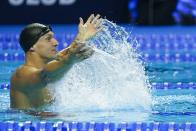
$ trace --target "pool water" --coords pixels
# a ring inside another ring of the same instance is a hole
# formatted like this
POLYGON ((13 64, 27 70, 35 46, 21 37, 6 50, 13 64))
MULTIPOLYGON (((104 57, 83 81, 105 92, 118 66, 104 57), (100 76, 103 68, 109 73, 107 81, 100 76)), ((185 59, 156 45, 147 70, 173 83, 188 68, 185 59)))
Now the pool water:
MULTIPOLYGON (((78 111, 74 111, 68 110, 64 112, 59 112, 59 116, 53 117, 38 117, 26 114, 23 112, 18 110, 10 109, 9 96, 9 81, 11 74, 17 67, 23 63, 24 56, 21 54, 23 53, 19 48, 19 46, 13 46, 18 42, 14 39, 7 38, 1 41, 4 36, 0 36, 0 66, 1 64, 0 73, 0 82, 1 86, 0 93, 0 121, 38 121, 42 120, 55 122, 58 121, 74 121, 87 122, 91 121, 100 122, 112 122, 116 123, 123 122, 133 122, 137 121, 144 122, 175 122, 177 123, 196 122, 196 83, 196 58, 195 54, 196 50, 196 36, 192 34, 177 34, 182 30, 180 29, 174 30, 173 35, 169 35, 167 31, 171 29, 170 27, 165 29, 158 28, 157 34, 152 34, 153 28, 144 29, 142 33, 145 32, 149 33, 148 35, 144 34, 140 34, 135 36, 138 42, 138 50, 141 54, 141 59, 144 60, 144 67, 146 74, 149 78, 151 85, 153 85, 151 90, 152 100, 151 110, 146 110, 142 109, 138 110, 128 108, 124 108, 112 110, 102 110, 98 109, 78 111), (12 43, 10 44, 4 44, 6 43, 12 43)), ((60 34, 57 38, 63 44, 59 45, 59 49, 65 47, 72 39, 74 35, 73 34, 65 36, 60 34)), ((192 29, 189 28, 188 33, 193 33, 192 29)), ((129 95, 132 95, 131 91, 129 95)))
MULTIPOLYGON (((92 121, 101 122, 105 121, 110 122, 116 122, 116 123, 124 121, 125 122, 139 121, 152 122, 175 122, 179 123, 188 122, 196 122, 196 114, 195 110, 196 106, 196 93, 195 89, 152 89, 151 93, 153 97, 152 107, 152 111, 139 111, 127 109, 111 110, 92 110, 77 112, 79 111, 72 111, 62 112, 56 117, 43 118, 41 117, 35 117, 16 110, 10 109, 9 104, 9 89, 1 89, 0 100, 0 121, 10 121, 8 120, 24 121, 28 120, 37 121, 42 120, 53 121, 53 122, 61 120, 68 121, 92 121)), ((186 63, 187 64, 180 63, 175 66, 170 66, 173 64, 165 64, 160 62, 158 63, 149 63, 151 64, 146 63, 146 71, 149 76, 155 76, 150 79, 151 83, 155 83, 155 82, 159 83, 167 81, 168 82, 177 82, 181 81, 182 82, 195 81, 194 72, 195 71, 194 64, 190 64, 186 63), (179 72, 177 77, 173 77, 176 71, 179 72), (184 79, 183 78, 187 78, 188 80, 184 79), (189 76, 189 78, 186 77, 189 76)), ((0 71, 1 83, 9 83, 9 79, 11 74, 14 69, 22 63, 21 61, 16 62, 12 62, 1 62, 1 69, 0 71)))

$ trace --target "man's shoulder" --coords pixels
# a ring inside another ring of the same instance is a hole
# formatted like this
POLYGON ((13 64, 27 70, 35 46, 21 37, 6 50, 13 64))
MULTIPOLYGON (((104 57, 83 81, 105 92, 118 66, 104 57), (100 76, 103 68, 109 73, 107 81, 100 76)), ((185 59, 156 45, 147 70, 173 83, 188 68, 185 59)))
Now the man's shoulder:
POLYGON ((12 76, 17 76, 17 78, 26 77, 28 75, 32 74, 34 72, 40 70, 36 68, 31 66, 21 65, 23 66, 18 67, 15 71, 12 76))
POLYGON ((34 67, 23 65, 21 66, 15 70, 16 71, 12 74, 11 81, 11 85, 16 85, 14 86, 22 87, 28 85, 29 82, 33 81, 34 77, 36 77, 35 73, 33 73, 37 71, 40 70, 34 67))

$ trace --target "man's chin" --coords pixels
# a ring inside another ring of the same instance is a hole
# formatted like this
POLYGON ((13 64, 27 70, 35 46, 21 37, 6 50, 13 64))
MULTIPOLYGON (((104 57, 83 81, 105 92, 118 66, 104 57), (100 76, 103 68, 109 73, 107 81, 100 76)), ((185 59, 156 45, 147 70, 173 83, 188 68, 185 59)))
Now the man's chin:
POLYGON ((56 59, 56 55, 54 56, 48 57, 47 60, 49 62, 56 59))

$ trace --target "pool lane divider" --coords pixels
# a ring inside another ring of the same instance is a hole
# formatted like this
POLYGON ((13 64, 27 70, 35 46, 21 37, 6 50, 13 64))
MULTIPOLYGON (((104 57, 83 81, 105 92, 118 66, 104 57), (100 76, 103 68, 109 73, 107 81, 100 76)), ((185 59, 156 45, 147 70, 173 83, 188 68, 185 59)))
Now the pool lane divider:
POLYGON ((24 130, 31 131, 42 131, 40 130, 49 131, 58 131, 56 130, 63 131, 73 131, 71 130, 78 131, 90 131, 88 130, 95 131, 127 131, 125 130, 132 131, 166 131, 168 130, 173 131, 177 131, 181 130, 186 131, 195 131, 196 129, 196 124, 187 122, 188 123, 180 123, 171 122, 165 123, 153 122, 149 123, 143 122, 134 122, 130 123, 124 122, 118 123, 98 122, 100 123, 94 122, 65 122, 61 121, 55 122, 49 122, 45 121, 33 122, 29 121, 23 122, 9 121, 5 121, 7 122, 0 122, 0 130, 5 131, 10 131, 14 130, 19 131, 26 131, 24 130))
MULTIPOLYGON (((170 89, 196 89, 196 82, 192 82, 186 83, 181 82, 173 83, 169 82, 157 83, 153 82, 152 84, 151 82, 149 88, 154 89, 161 89, 165 90, 170 89)), ((7 90, 11 89, 10 88, 10 84, 8 83, 1 83, 0 85, 0 89, 7 90)))
MULTIPOLYGON (((175 54, 170 53, 166 53, 162 54, 156 53, 153 54, 149 53, 143 53, 143 55, 142 53, 140 57, 139 55, 139 59, 144 60, 142 61, 161 62, 171 62, 169 61, 176 62, 196 62, 196 56, 195 54, 187 53, 173 53, 175 54)), ((10 53, 6 52, 4 53, 0 53, 0 61, 24 61, 25 55, 24 53, 10 53)))
MULTIPOLYGON (((143 42, 145 43, 141 43, 133 44, 132 47, 137 49, 141 51, 147 51, 152 50, 161 51, 165 50, 170 51, 174 51, 175 49, 175 51, 179 50, 184 51, 195 50, 196 48, 195 42, 191 43, 182 43, 184 44, 176 43, 164 43, 160 44, 155 42, 156 43, 149 43, 143 42)), ((4 42, 0 42, 0 48, 1 46, 0 50, 4 51, 13 50, 17 51, 21 51, 21 47, 20 47, 19 43, 4 42)), ((72 42, 66 42, 66 41, 61 44, 59 44, 57 48, 60 49, 66 48, 69 45, 67 44, 72 42)))

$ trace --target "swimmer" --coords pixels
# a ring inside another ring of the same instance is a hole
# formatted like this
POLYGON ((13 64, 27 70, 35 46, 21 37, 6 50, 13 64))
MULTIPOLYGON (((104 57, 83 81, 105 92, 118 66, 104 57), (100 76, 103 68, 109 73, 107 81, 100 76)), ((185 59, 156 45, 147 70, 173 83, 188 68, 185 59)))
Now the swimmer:
POLYGON ((69 71, 72 66, 76 63, 80 62, 90 57, 94 52, 93 48, 88 45, 84 42, 94 36, 95 34, 101 30, 99 24, 100 26, 101 20, 100 15, 96 15, 92 14, 85 23, 81 17, 78 27, 78 32, 75 38, 71 44, 66 48, 59 52, 57 52, 56 48, 58 44, 57 40, 54 37, 54 33, 50 26, 46 26, 42 24, 36 23, 30 24, 25 27, 21 32, 19 39, 20 46, 24 50, 25 54, 25 61, 23 65, 16 69, 16 70, 12 75, 10 85, 11 83, 10 96, 10 104, 11 108, 20 109, 34 109, 39 108, 54 101, 54 98, 47 88, 47 83, 52 83, 60 79, 65 73, 69 71))

